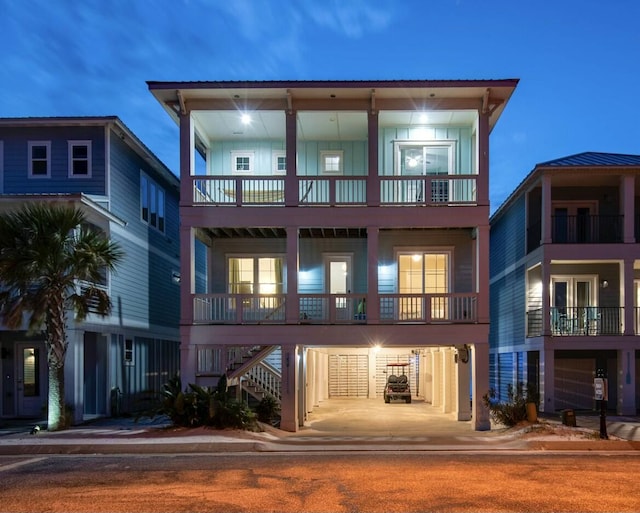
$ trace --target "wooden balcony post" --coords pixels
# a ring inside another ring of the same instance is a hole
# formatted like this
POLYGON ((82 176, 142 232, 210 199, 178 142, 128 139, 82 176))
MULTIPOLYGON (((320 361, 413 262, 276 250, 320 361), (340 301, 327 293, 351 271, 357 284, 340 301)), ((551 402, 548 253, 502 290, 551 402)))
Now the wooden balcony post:
POLYGON ((368 159, 367 196, 367 206, 380 206, 380 183, 378 163, 378 111, 369 111, 368 116, 368 159))
POLYGON ((287 238, 286 243, 287 254, 286 252, 287 276, 287 294, 285 308, 285 322, 289 324, 295 324, 299 322, 300 315, 299 310, 298 281, 299 263, 298 265, 299 241, 298 227, 286 227, 287 238))
POLYGON ((296 152, 297 138, 297 114, 295 110, 290 110, 286 112, 286 165, 285 188, 285 204, 287 207, 298 206, 299 198, 297 172, 296 152))
POLYGON ((378 263, 379 241, 379 229, 376 227, 367 227, 367 300, 366 315, 368 324, 378 324, 380 320, 380 299, 378 291, 378 263))

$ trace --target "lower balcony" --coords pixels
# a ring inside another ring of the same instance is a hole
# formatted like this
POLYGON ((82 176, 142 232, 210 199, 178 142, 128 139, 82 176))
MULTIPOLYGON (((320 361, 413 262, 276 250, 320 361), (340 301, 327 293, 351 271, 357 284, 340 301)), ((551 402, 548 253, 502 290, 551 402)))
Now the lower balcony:
MULTIPOLYGON (((612 335, 621 335, 623 331, 622 321, 624 317, 624 308, 620 307, 552 307, 550 311, 551 336, 589 336, 612 335)), ((536 309, 527 312, 527 337, 537 337, 543 335, 543 309, 536 309)))
MULTIPOLYGON (((443 323, 477 323, 477 293, 453 293, 451 294, 378 294, 377 317, 379 323, 420 323, 424 324, 443 323)), ((195 294, 193 298, 193 312, 194 324, 288 324, 287 307, 287 296, 283 294, 271 295, 231 294, 195 294)), ((368 308, 367 296, 362 294, 298 294, 298 317, 295 324, 366 324, 368 308)))

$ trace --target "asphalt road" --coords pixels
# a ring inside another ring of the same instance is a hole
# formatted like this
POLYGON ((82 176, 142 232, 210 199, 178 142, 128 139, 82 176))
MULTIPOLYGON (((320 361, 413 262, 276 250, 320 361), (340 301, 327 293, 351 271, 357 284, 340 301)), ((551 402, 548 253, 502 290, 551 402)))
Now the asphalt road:
POLYGON ((640 508, 637 480, 640 473, 640 456, 638 452, 490 453, 431 452, 392 453, 361 452, 309 453, 230 453, 215 455, 28 456, 0 456, 0 512, 280 512, 504 512, 638 512, 640 508))

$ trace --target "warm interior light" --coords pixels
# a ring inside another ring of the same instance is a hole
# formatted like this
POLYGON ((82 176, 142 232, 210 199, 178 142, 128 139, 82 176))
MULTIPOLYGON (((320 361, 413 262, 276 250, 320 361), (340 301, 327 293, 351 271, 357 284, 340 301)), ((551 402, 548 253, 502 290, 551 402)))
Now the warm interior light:
POLYGON ((419 254, 413 254, 412 257, 413 261, 416 262, 420 261, 421 257, 421 255, 419 254))

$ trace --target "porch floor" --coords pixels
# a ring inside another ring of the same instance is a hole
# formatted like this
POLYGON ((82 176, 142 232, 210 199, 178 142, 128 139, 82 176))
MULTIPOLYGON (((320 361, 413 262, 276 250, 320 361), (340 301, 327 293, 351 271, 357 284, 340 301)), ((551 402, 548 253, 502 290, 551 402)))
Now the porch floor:
POLYGON ((441 413, 430 404, 416 398, 409 404, 399 401, 386 404, 381 397, 376 399, 358 398, 333 398, 325 400, 310 413, 304 425, 292 436, 355 437, 375 437, 412 438, 442 436, 466 436, 487 433, 473 431, 471 421, 456 421, 453 414, 441 413))

